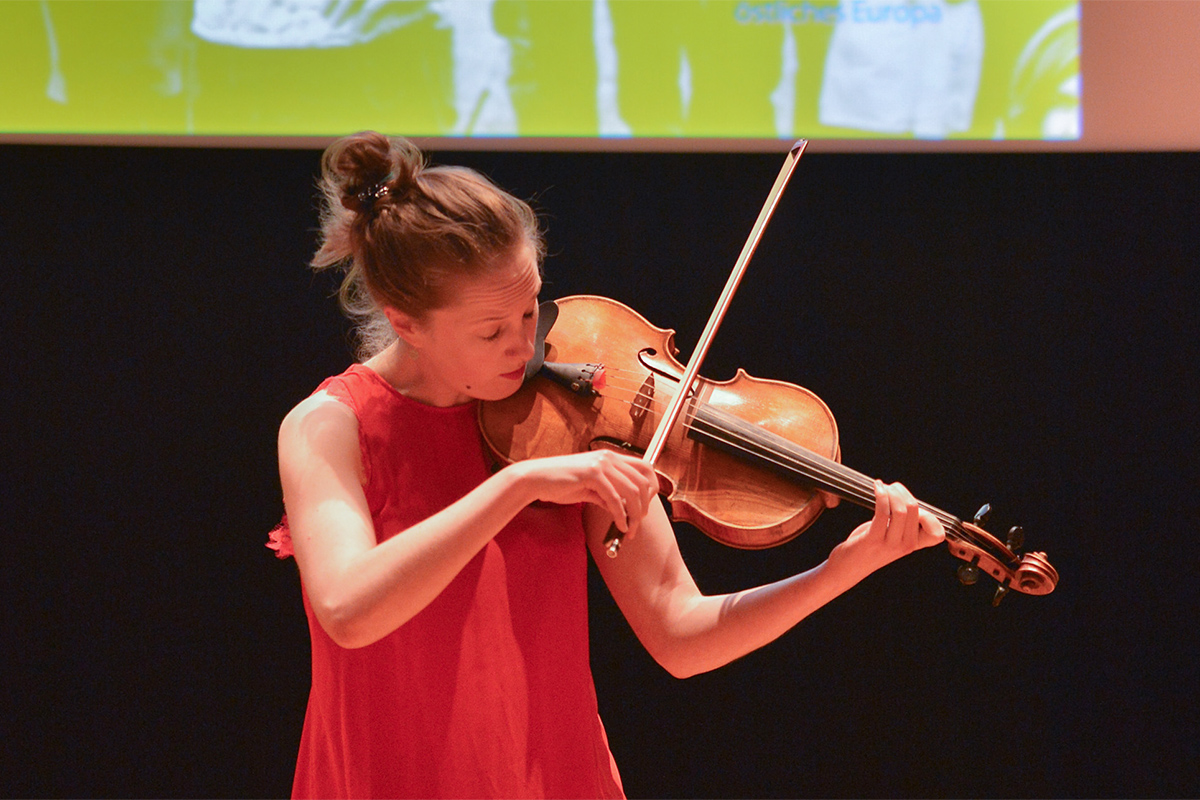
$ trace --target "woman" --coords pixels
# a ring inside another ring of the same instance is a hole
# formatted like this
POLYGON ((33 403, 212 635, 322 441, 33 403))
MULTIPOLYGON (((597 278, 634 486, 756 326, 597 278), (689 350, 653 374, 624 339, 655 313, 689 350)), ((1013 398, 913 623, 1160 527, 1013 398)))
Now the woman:
POLYGON ((313 266, 346 268, 342 305, 360 321, 365 360, 326 382, 288 414, 280 427, 279 455, 286 516, 271 541, 281 557, 296 555, 312 637, 313 680, 293 789, 295 796, 618 797, 624 793, 597 712, 588 658, 586 588, 587 550, 643 646, 673 675, 684 677, 721 666, 769 642, 880 566, 943 537, 942 527, 899 485, 876 485, 875 517, 852 532, 819 567, 789 579, 727 596, 702 596, 682 560, 651 469, 639 459, 603 451, 524 461, 493 471, 476 425, 477 401, 504 398, 518 389, 533 351, 543 242, 530 207, 468 169, 427 166, 411 144, 365 132, 333 144, 323 157, 323 240, 313 266), (604 536, 614 523, 624 536, 619 558, 602 557, 604 536))

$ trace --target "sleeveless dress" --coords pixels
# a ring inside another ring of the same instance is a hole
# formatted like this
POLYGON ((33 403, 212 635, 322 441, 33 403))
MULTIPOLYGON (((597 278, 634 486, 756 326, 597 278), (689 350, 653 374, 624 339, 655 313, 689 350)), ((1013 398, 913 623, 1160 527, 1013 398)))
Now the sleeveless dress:
MULTIPOLYGON (((599 716, 589 661, 587 609, 587 556, 580 505, 533 504, 490 541, 432 603, 391 634, 362 649, 343 649, 324 633, 304 593, 312 647, 312 683, 293 786, 293 797, 349 798, 623 797, 623 791, 599 716)), ((460 498, 490 476, 490 466, 476 421, 476 402, 442 409, 406 398, 368 367, 356 365, 318 387, 349 406, 358 416, 366 495, 379 542, 394 536, 460 498)), ((281 559, 293 554, 285 516, 268 543, 281 559)))

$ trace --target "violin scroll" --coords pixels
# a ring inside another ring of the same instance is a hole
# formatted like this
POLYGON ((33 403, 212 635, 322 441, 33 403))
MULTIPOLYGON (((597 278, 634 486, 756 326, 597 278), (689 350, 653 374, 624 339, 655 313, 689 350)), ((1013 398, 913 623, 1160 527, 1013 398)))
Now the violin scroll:
POLYGON ((1016 527, 1010 533, 1007 545, 975 523, 958 523, 949 527, 946 543, 952 555, 966 562, 959 569, 959 578, 966 585, 976 581, 980 572, 986 572, 999 584, 993 604, 997 604, 1010 589, 1033 595, 1044 595, 1053 591, 1060 577, 1043 552, 1017 553, 1013 546, 1019 547, 1024 532, 1016 527))
POLYGON ((1031 552, 1023 555, 1016 572, 1017 577, 1016 588, 1025 593, 1038 595, 1047 594, 1055 588, 1059 579, 1058 573, 1050 563, 1044 552, 1031 552))

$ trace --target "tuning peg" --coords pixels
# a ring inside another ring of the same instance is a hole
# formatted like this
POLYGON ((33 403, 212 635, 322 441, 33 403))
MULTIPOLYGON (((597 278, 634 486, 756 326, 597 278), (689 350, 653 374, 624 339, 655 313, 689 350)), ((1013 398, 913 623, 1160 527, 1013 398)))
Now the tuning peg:
POLYGON ((975 514, 973 520, 974 524, 981 526, 986 525, 991 513, 991 507, 989 503, 985 503, 975 514))
POLYGON ((959 581, 964 585, 973 585, 978 581, 980 573, 979 567, 972 563, 963 563, 958 567, 957 574, 959 581))
POLYGON ((1008 585, 1002 584, 997 586, 997 588, 992 600, 992 606, 994 607, 999 605, 1001 601, 1009 591, 1008 585))
POLYGON ((1015 553, 1023 547, 1024 541, 1024 534, 1023 527, 1019 526, 1012 526, 1008 532, 1007 541, 1007 547, 1015 553))

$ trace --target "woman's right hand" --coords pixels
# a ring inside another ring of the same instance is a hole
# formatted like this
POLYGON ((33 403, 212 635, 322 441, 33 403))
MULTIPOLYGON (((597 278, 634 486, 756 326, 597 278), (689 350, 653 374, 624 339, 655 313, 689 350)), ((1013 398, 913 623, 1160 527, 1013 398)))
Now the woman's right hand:
POLYGON ((659 491, 659 480, 652 466, 636 457, 602 449, 577 454, 531 459, 516 462, 508 467, 528 482, 536 500, 561 504, 581 502, 593 503, 607 510, 619 530, 624 534, 632 534, 649 511, 652 501, 659 491))

